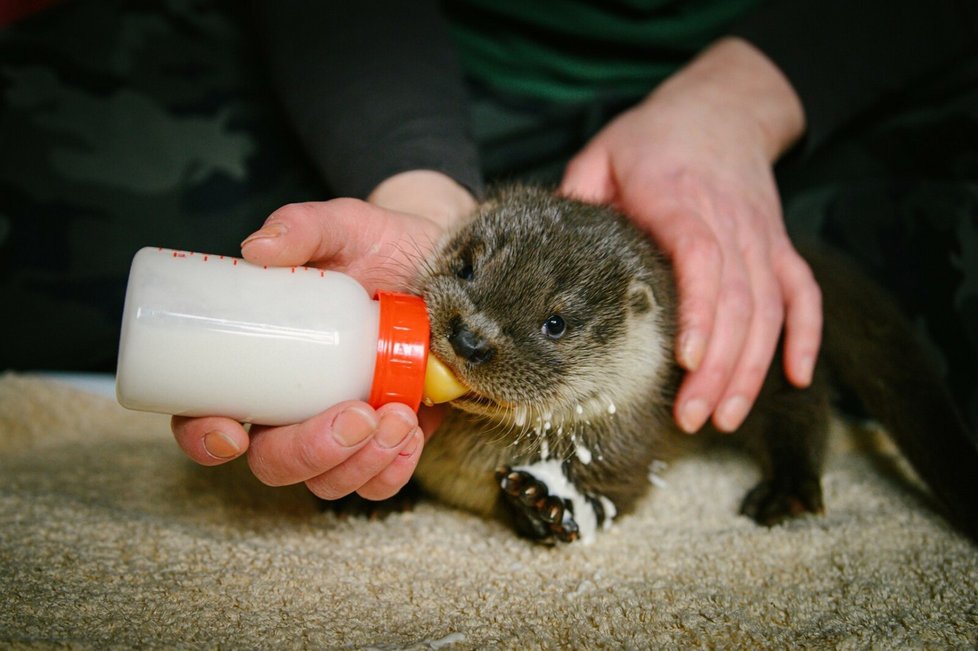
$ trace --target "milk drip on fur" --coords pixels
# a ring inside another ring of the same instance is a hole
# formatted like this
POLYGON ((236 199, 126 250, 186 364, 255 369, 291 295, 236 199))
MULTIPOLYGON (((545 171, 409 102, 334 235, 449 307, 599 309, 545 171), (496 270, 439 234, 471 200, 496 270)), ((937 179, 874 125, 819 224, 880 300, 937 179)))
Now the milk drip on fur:
POLYGON ((276 425, 300 422, 344 400, 363 400, 376 407, 389 402, 403 402, 417 409, 423 398, 426 403, 449 401, 467 390, 428 352, 429 327, 425 304, 420 297, 381 291, 373 300, 359 283, 343 273, 307 267, 261 267, 237 258, 146 247, 137 253, 131 267, 125 302, 117 371, 117 398, 125 408, 188 416, 224 416, 245 422, 276 425))

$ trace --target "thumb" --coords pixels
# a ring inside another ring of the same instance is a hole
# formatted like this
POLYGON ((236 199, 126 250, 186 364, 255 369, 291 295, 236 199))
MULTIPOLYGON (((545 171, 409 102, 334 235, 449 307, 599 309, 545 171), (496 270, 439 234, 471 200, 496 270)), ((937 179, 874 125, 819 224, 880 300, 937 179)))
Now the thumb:
POLYGON ((247 238, 242 244, 242 253, 245 259, 255 264, 273 266, 290 266, 309 265, 343 272, 358 280, 371 294, 379 289, 404 290, 409 284, 424 257, 433 247, 442 230, 435 222, 425 218, 389 210, 357 199, 341 198, 323 202, 313 202, 287 205, 275 211, 260 230, 247 238))
POLYGON ((365 218, 364 211, 372 207, 358 200, 342 199, 324 202, 311 202, 291 204, 281 207, 270 215, 261 229, 247 237, 241 244, 242 254, 245 259, 256 264, 272 266, 304 265, 310 262, 320 262, 336 267, 343 267, 353 252, 357 249, 365 218))
POLYGON ((586 147, 569 162, 559 189, 561 194, 592 203, 609 203, 615 198, 615 186, 610 159, 605 149, 592 144, 586 147))

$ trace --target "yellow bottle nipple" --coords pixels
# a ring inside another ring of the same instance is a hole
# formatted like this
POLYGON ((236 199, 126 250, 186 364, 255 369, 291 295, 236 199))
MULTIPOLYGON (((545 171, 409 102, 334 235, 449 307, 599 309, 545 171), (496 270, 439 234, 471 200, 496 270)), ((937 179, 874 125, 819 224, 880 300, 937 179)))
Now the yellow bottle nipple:
POLYGON ((469 388, 461 384, 451 370, 432 354, 428 354, 422 402, 429 406, 450 401, 468 392, 469 388))

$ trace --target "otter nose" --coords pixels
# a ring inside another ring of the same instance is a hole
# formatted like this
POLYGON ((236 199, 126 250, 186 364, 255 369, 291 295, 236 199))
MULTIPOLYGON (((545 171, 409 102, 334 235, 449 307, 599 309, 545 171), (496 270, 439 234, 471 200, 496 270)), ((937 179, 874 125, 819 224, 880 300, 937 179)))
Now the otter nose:
POLYGON ((469 329, 464 323, 454 322, 449 340, 455 352, 464 359, 476 365, 487 362, 494 354, 494 349, 485 338, 469 329))

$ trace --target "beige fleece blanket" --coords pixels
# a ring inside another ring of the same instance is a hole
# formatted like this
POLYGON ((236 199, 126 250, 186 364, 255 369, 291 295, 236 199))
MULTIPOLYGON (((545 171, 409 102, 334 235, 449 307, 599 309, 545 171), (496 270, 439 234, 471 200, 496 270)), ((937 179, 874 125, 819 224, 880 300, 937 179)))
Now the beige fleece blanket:
POLYGON ((0 376, 0 646, 35 648, 303 648, 404 649, 724 647, 973 648, 978 644, 978 549, 949 529, 931 509, 925 493, 898 473, 893 453, 870 446, 840 446, 824 477, 828 514, 765 531, 735 513, 739 499, 757 477, 751 465, 722 451, 676 463, 661 475, 666 483, 593 545, 546 549, 517 538, 502 526, 430 502, 381 522, 341 518, 321 511, 303 487, 269 488, 255 480, 241 461, 219 468, 196 467, 174 445, 166 417, 126 412, 109 399, 36 377, 0 376))

